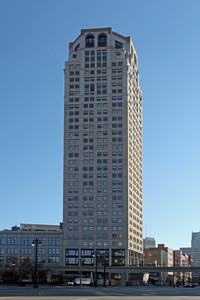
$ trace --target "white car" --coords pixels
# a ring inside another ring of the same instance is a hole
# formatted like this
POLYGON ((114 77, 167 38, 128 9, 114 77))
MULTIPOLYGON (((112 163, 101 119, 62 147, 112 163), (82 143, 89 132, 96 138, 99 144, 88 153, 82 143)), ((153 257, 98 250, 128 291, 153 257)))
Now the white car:
POLYGON ((74 286, 75 285, 75 281, 70 281, 69 283, 68 281, 68 285, 70 285, 74 286))

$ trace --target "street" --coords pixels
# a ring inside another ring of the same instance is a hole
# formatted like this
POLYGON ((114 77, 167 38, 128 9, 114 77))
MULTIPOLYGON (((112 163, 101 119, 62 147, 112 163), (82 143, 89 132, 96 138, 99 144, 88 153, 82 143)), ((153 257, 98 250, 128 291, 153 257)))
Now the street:
POLYGON ((177 288, 169 287, 140 286, 124 287, 96 287, 78 287, 70 286, 72 287, 58 286, 54 287, 50 286, 39 286, 39 288, 33 288, 33 286, 27 286, 22 287, 18 286, 0 286, 0 299, 13 299, 13 297, 17 297, 19 299, 29 299, 29 300, 41 298, 45 300, 51 299, 51 300, 60 298, 61 297, 67 297, 67 300, 84 300, 88 299, 90 300, 99 299, 97 300, 112 299, 126 297, 126 300, 132 299, 137 300, 141 300, 166 299, 166 297, 170 297, 171 300, 180 299, 188 300, 192 298, 193 299, 199 299, 200 291, 200 287, 192 288, 188 289, 181 287, 177 288))

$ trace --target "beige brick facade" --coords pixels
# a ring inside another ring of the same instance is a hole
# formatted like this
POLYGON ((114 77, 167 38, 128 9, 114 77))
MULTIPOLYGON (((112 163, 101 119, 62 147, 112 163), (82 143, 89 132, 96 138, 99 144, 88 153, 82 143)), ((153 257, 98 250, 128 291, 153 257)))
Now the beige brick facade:
POLYGON ((142 96, 139 84, 137 54, 130 38, 119 35, 109 28, 83 30, 74 42, 69 44, 69 57, 65 65, 65 98, 64 121, 64 189, 63 210, 64 250, 67 254, 65 265, 78 264, 80 259, 83 259, 83 263, 94 264, 94 252, 98 250, 106 252, 109 257, 109 265, 140 265, 142 261, 143 247, 142 198, 142 96))

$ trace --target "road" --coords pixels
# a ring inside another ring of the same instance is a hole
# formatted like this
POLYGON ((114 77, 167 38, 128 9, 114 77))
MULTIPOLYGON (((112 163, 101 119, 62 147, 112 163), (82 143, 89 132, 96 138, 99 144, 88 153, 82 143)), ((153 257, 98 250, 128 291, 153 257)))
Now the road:
POLYGON ((140 287, 142 286, 133 287, 98 287, 73 287, 55 286, 57 287, 40 286, 36 289, 31 286, 20 287, 18 286, 6 286, 0 285, 0 299, 12 299, 17 297, 17 300, 26 300, 24 299, 33 300, 40 300, 40 298, 44 300, 52 300, 56 299, 61 298, 68 300, 96 300, 94 299, 103 300, 109 300, 119 298, 117 299, 122 299, 122 297, 126 297, 126 300, 131 300, 129 299, 138 300, 166 300, 166 297, 170 297, 170 300, 188 300, 190 299, 195 300, 199 300, 200 292, 200 287, 192 288, 185 288, 181 287, 177 288, 169 287, 158 287, 148 286, 140 287))

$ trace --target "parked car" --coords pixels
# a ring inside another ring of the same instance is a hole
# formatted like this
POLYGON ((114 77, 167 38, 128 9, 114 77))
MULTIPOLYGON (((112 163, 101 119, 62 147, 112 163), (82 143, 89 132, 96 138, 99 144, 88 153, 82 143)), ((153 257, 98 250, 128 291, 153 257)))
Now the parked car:
POLYGON ((92 282, 90 278, 82 278, 80 283, 80 279, 81 278, 74 278, 76 279, 69 282, 68 281, 68 285, 72 285, 72 286, 76 285, 80 285, 81 282, 82 285, 91 285, 92 283, 92 282))
POLYGON ((92 283, 91 278, 81 278, 81 280, 80 282, 80 278, 75 278, 75 285, 81 285, 79 284, 86 285, 91 285, 92 283))
POLYGON ((68 285, 70 285, 74 286, 75 285, 75 281, 74 280, 69 282, 68 281, 68 285))
POLYGON ((21 282, 26 283, 31 283, 33 281, 29 278, 22 278, 21 282))
POLYGON ((185 285, 185 288, 194 288, 195 286, 193 283, 189 282, 185 285))

